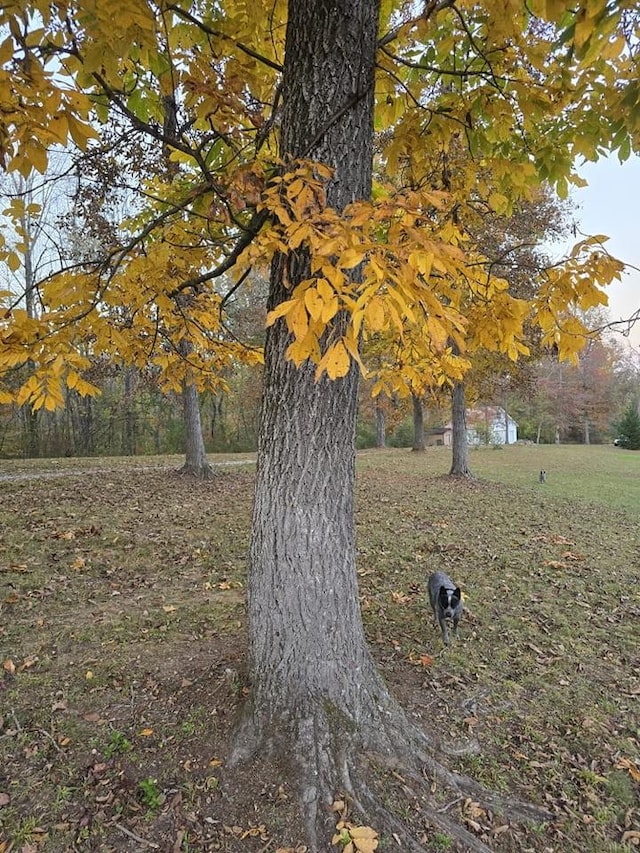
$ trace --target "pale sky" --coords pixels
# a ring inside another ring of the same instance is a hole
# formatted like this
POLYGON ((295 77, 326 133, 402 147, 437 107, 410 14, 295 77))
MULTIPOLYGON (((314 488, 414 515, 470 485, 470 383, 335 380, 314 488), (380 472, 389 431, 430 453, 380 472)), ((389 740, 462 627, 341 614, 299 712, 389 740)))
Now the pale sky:
MULTIPOLYGON (((626 319, 640 308, 640 157, 632 157, 621 165, 615 155, 597 163, 589 163, 580 168, 580 173, 589 183, 589 187, 573 191, 572 196, 576 208, 573 214, 578 228, 586 234, 604 234, 610 237, 606 247, 608 252, 627 264, 634 265, 637 269, 624 272, 621 283, 616 283, 607 289, 609 297, 609 314, 611 320, 626 319)), ((636 352, 640 353, 640 322, 637 322, 629 340, 636 352)))

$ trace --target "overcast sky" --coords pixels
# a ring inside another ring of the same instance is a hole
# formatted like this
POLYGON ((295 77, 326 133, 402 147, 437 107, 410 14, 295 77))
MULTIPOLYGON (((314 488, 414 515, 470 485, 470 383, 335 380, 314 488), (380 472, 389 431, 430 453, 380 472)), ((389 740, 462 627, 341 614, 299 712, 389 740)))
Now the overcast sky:
MULTIPOLYGON (((574 216, 579 229, 586 234, 606 234, 611 238, 605 246, 611 254, 628 264, 634 265, 637 269, 626 272, 621 283, 616 283, 608 289, 610 319, 615 320, 627 318, 640 308, 640 157, 631 158, 623 164, 614 156, 594 164, 586 164, 579 172, 590 183, 587 188, 574 191, 572 195, 576 208, 574 216)), ((640 321, 633 331, 630 339, 636 351, 640 352, 640 321)))

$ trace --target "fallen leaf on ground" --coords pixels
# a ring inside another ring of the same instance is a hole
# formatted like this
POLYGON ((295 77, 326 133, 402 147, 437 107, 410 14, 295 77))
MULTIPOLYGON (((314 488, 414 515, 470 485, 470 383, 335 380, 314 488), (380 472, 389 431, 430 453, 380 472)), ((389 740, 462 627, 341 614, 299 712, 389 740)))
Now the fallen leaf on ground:
POLYGON ((616 766, 617 769, 626 769, 634 781, 640 782, 640 771, 635 763, 631 760, 625 757, 622 757, 617 761, 616 766))

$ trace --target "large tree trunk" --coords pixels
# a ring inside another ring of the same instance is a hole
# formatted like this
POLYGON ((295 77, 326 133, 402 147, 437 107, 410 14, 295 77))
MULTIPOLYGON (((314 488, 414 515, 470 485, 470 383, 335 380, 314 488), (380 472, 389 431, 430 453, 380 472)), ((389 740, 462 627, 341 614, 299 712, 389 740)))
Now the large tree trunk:
POLYGON ((425 442, 424 421, 424 415, 422 398, 416 394, 412 394, 413 414, 414 438, 412 451, 424 451, 426 448, 425 442))
MULTIPOLYGON (((265 352, 264 385, 258 446, 258 462, 248 595, 254 712, 259 726, 273 719, 296 719, 303 729, 325 707, 358 723, 370 711, 371 691, 382 689, 366 647, 360 614, 355 565, 355 524, 354 520, 355 440, 358 374, 355 364, 344 379, 315 381, 315 366, 307 363, 298 368, 284 357, 290 338, 285 322, 279 321, 268 331, 265 352)), ((290 0, 283 85, 282 156, 308 157, 330 164, 336 171, 328 189, 328 203, 338 209, 370 195, 372 167, 373 78, 378 13, 376 0, 355 0, 348 5, 338 0, 290 0)), ((310 275, 308 258, 299 253, 276 258, 272 268, 269 309, 289 297, 289 288, 310 275)))
POLYGON ((466 426, 466 400, 464 383, 456 382, 452 391, 452 463, 449 475, 466 476, 472 476, 469 460, 469 453, 466 426))
MULTIPOLYGON (((365 757, 377 756, 379 763, 403 761, 410 778, 428 794, 422 774, 425 768, 457 787, 457 781, 428 755, 429 743, 424 733, 409 723, 387 691, 366 645, 360 610, 355 561, 354 487, 355 483, 355 433, 358 381, 357 366, 340 380, 315 379, 315 366, 305 363, 298 369, 284 357, 290 338, 285 322, 278 320, 267 334, 248 588, 249 666, 251 693, 229 762, 230 767, 256 753, 279 760, 296 776, 310 849, 329 849, 335 819, 328 808, 338 790, 348 795, 364 819, 404 836, 402 825, 386 811, 366 782, 365 757)), ((282 156, 311 158, 331 165, 336 171, 328 189, 328 203, 339 210, 353 200, 369 197, 371 181, 373 84, 377 28, 377 2, 367 0, 290 0, 283 83, 282 156)), ((310 274, 308 256, 302 250, 275 259, 272 268, 269 309, 289 297, 290 289, 310 274)), ((455 828, 450 818, 429 808, 428 817, 447 832, 464 838, 470 850, 488 850, 467 831, 455 828)), ((333 332, 337 332, 344 317, 336 317, 333 332)))
MULTIPOLYGON (((310 838, 326 820, 329 813, 317 809, 347 784, 346 747, 378 739, 396 709, 372 661, 365 640, 359 604, 355 559, 354 482, 358 373, 355 364, 344 379, 315 381, 315 367, 307 363, 298 368, 284 356, 291 337, 280 319, 267 334, 248 592, 251 705, 239 738, 235 759, 261 746, 296 757, 310 838)), ((331 165, 336 171, 328 189, 328 203, 340 210, 355 199, 368 198, 371 189, 373 82, 377 27, 377 3, 372 0, 356 0, 347 4, 338 0, 290 0, 283 87, 282 155, 310 157, 331 165)), ((289 288, 310 275, 308 259, 300 252, 276 258, 272 268, 269 309, 289 297, 289 288)))

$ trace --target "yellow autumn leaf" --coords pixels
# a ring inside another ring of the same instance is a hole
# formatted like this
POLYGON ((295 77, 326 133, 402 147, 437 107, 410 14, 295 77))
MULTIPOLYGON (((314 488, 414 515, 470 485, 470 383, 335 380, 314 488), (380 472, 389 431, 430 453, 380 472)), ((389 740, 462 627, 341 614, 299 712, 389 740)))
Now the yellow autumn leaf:
POLYGON ((288 328, 294 335, 299 340, 303 339, 307 333, 309 325, 307 311, 305 305, 304 300, 296 300, 292 309, 286 315, 286 320, 288 328))
POLYGON ((368 326, 374 332, 382 330, 385 325, 385 313, 383 300, 379 297, 375 295, 367 304, 365 308, 365 319, 368 326))
POLYGON ((6 260, 7 265, 12 272, 16 272, 20 268, 21 264, 21 260, 17 253, 13 252, 10 252, 7 257, 6 260))
POLYGON ((298 366, 308 359, 317 362, 320 357, 320 350, 317 336, 310 330, 303 339, 293 341, 286 350, 286 358, 291 360, 298 366))
POLYGON ((321 317, 324 305, 324 301, 317 288, 311 287, 305 291, 304 301, 308 312, 313 320, 317 320, 321 317))
POLYGON ((448 331, 441 321, 437 318, 430 315, 427 319, 426 324, 427 332, 436 350, 440 350, 444 349, 447 343, 449 335, 448 331))
POLYGON ((377 832, 370 827, 366 826, 358 826, 348 829, 356 849, 360 853, 372 853, 378 846, 379 841, 377 832))
POLYGON ((353 268, 359 265, 364 259, 364 252, 361 250, 353 248, 349 248, 340 255, 339 262, 339 266, 345 269, 353 268))
POLYGON ((267 314, 266 325, 268 327, 272 326, 279 318, 284 316, 289 313, 296 300, 286 300, 278 305, 267 314))
POLYGON ((640 782, 640 769, 636 763, 630 759, 622 756, 616 763, 616 767, 619 769, 626 769, 635 782, 640 782))
POLYGON ((323 324, 328 323, 337 313, 339 309, 339 301, 337 296, 333 296, 329 301, 324 303, 320 319, 323 324))
POLYGON ((409 264, 425 278, 428 278, 431 272, 434 256, 432 252, 414 251, 409 254, 409 264))
POLYGON ((344 377, 349 371, 351 359, 342 339, 328 349, 326 353, 320 361, 316 373, 317 379, 325 370, 330 379, 334 379, 344 377))

